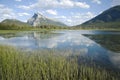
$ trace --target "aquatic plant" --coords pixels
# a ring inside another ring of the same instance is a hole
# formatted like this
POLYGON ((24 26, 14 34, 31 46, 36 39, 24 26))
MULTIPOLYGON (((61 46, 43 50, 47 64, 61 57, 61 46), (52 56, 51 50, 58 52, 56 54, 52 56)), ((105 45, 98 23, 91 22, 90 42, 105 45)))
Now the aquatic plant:
MULTIPOLYGON (((96 65, 90 66, 89 66, 86 64, 78 64, 78 56, 71 59, 65 58, 69 56, 56 55, 57 53, 57 51, 51 50, 35 51, 33 52, 26 52, 20 51, 14 48, 7 46, 0 46, 0 80, 119 80, 120 76, 120 72, 115 72, 107 70, 104 68, 96 65)), ((70 51, 67 51, 66 49, 66 54, 69 54, 70 51)))

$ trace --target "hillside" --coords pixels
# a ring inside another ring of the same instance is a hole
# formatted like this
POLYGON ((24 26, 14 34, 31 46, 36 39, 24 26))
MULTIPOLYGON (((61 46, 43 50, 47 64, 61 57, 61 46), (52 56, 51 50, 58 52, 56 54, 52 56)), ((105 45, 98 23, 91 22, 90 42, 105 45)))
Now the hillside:
POLYGON ((22 26, 30 26, 30 25, 24 22, 14 19, 6 19, 4 20, 0 23, 5 24, 13 25, 22 26))
POLYGON ((15 19, 7 19, 3 20, 0 24, 0 30, 12 30, 15 29, 13 30, 23 29, 27 29, 31 27, 32 26, 28 24, 15 19))
POLYGON ((80 25, 75 26, 77 27, 88 28, 120 28, 120 21, 119 23, 120 19, 120 6, 117 6, 113 7, 105 11, 99 15, 88 21, 80 25))

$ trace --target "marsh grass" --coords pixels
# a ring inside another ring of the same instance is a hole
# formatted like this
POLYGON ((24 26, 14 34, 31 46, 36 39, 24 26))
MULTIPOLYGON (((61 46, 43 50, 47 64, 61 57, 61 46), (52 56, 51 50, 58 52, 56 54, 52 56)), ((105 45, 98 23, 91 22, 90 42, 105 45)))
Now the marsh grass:
MULTIPOLYGON (((120 76, 120 73, 118 72, 114 72, 114 73, 105 69, 95 65, 91 66, 89 66, 85 64, 79 64, 78 66, 78 58, 77 60, 78 55, 72 59, 65 58, 69 56, 56 55, 57 53, 57 51, 52 50, 40 51, 26 52, 20 51, 16 49, 9 46, 0 46, 0 80, 119 80, 120 76)), ((68 51, 64 52, 69 54, 69 51, 67 52, 68 51)))

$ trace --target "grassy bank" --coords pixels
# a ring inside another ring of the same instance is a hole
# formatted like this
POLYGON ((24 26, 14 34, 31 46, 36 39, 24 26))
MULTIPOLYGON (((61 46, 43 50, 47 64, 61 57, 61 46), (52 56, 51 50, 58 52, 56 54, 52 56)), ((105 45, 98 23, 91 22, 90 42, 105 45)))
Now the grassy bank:
POLYGON ((47 32, 51 32, 53 30, 41 29, 31 29, 29 30, 0 30, 0 34, 8 33, 12 33, 23 32, 29 32, 29 31, 31 32, 34 31, 32 32, 37 31, 42 33, 45 32, 43 33, 47 32))
MULTIPOLYGON (((83 63, 78 65, 77 57, 73 58, 74 59, 69 59, 64 56, 59 55, 55 55, 58 53, 56 51, 54 54, 54 50, 52 51, 45 51, 27 52, 23 52, 15 49, 8 46, 0 46, 0 80, 119 80, 120 76, 120 73, 110 71, 95 65, 91 66, 89 66, 83 63)), ((66 53, 67 53, 69 54, 70 53, 66 51, 66 53)))
POLYGON ((92 25, 82 26, 73 26, 69 27, 67 26, 63 26, 49 25, 35 26, 26 25, 14 24, 15 23, 8 24, 4 23, 0 23, 0 32, 3 31, 1 32, 12 31, 16 32, 21 31, 44 31, 59 30, 97 30, 112 31, 120 31, 119 25, 117 25, 118 27, 117 28, 112 25, 112 27, 107 26, 106 28, 106 25, 102 26, 101 26, 101 24, 94 25, 90 24, 92 25), (102 27, 97 27, 95 26, 100 26, 102 27))

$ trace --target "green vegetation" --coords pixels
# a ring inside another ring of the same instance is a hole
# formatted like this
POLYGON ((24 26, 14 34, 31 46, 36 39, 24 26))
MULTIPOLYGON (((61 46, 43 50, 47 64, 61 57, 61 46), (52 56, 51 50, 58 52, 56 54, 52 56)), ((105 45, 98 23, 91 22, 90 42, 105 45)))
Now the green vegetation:
POLYGON ((24 26, 20 25, 12 24, 0 23, 0 30, 29 30, 33 27, 28 26, 24 26))
MULTIPOLYGON (((23 25, 21 22, 21 24, 17 22, 16 23, 12 22, 10 24, 6 22, 2 22, 1 24, 0 22, 0 30, 9 30, 12 32, 14 29, 15 32, 20 31, 43 31, 41 32, 47 31, 47 32, 51 30, 61 30, 65 29, 70 30, 79 30, 77 29, 82 30, 118 30, 119 32, 120 28, 119 25, 120 27, 120 23, 119 22, 115 22, 103 23, 105 22, 99 23, 93 23, 86 25, 77 26, 71 27, 61 26, 51 25, 47 25, 35 26, 35 27, 28 25, 24 23, 23 25)), ((3 32, 5 31, 1 31, 3 32)))
POLYGON ((53 25, 47 25, 37 26, 35 27, 27 25, 28 26, 23 25, 19 25, 14 23, 10 24, 6 23, 0 23, 0 30, 42 30, 40 29, 45 30, 45 29, 48 30, 61 29, 69 29, 66 27, 53 25))
MULTIPOLYGON (((59 26, 52 24, 54 25, 50 24, 52 25, 49 24, 44 25, 46 24, 43 23, 42 25, 42 22, 40 26, 33 26, 24 22, 18 21, 20 20, 12 19, 6 19, 4 20, 0 23, 0 30, 37 30, 44 29, 48 30, 55 29, 65 29, 68 27, 64 26, 59 26)), ((56 24, 57 24, 57 23, 56 22, 56 24)))
POLYGON ((115 6, 107 10, 105 10, 105 11, 94 18, 82 24, 87 24, 99 22, 119 22, 120 20, 120 4, 119 6, 115 6))
MULTIPOLYGON (((96 64, 92 58, 88 56, 88 58, 84 58, 84 56, 80 56, 79 54, 81 54, 79 52, 75 52, 76 55, 71 55, 72 51, 68 49, 69 50, 55 51, 54 49, 52 50, 48 50, 30 51, 26 51, 28 52, 18 50, 10 46, 0 46, 0 80, 119 80, 120 78, 120 70, 112 67, 110 66, 112 68, 109 68, 99 63, 96 64), (86 62, 89 61, 88 63, 86 62)), ((52 30, 55 30, 60 29, 58 30, 65 29, 76 29, 74 30, 82 29, 89 30, 87 29, 96 30, 98 29, 103 30, 120 30, 120 17, 118 16, 120 11, 120 6, 117 6, 117 9, 116 7, 112 8, 111 9, 104 12, 104 13, 97 17, 81 25, 80 25, 73 27, 60 26, 50 25, 42 25, 34 27, 26 23, 21 22, 16 20, 10 20, 8 19, 0 23, 0 31, 1 35, 5 33, 6 33, 10 34, 7 36, 3 36, 8 38, 12 36, 17 36, 13 33, 15 33, 19 31, 38 31, 43 33, 48 32, 52 30), (112 13, 115 12, 117 13, 112 13)), ((120 49, 120 41, 115 41, 118 40, 119 40, 119 35, 116 36, 118 37, 112 38, 109 36, 105 37, 101 35, 94 35, 94 37, 89 35, 84 35, 87 36, 99 43, 105 47, 110 49, 114 51, 119 51, 120 49), (109 46, 108 44, 109 42, 109 46)), ((58 22, 52 22, 49 20, 47 20, 47 24, 48 23, 62 24, 58 22)), ((42 38, 47 39, 45 38, 49 36, 45 36, 45 37, 41 35, 42 38)), ((45 24, 43 19, 43 23, 45 24)), ((110 36, 114 36, 116 35, 112 35, 110 36)))
POLYGON ((49 19, 48 18, 44 19, 46 17, 42 17, 44 16, 38 13, 35 13, 33 17, 29 20, 28 21, 27 23, 19 21, 20 20, 12 19, 7 19, 3 20, 0 24, 0 30, 32 30, 30 29, 34 30, 45 29, 49 30, 54 29, 76 29, 74 30, 79 29, 83 29, 87 30, 85 29, 89 30, 87 29, 92 30, 120 30, 120 6, 117 6, 113 7, 107 10, 95 17, 88 21, 87 21, 84 23, 83 24, 71 27, 69 27, 64 24, 60 22, 49 19), (35 18, 39 19, 39 22, 34 22, 37 23, 38 25, 33 27, 34 19, 37 19, 35 18), (41 18, 40 18, 37 16, 41 16, 41 18))
POLYGON ((61 26, 51 25, 42 25, 40 26, 36 26, 36 28, 45 29, 67 29, 69 28, 65 26, 61 26))
POLYGON ((4 20, 0 23, 12 25, 14 24, 15 25, 29 27, 27 26, 32 26, 24 22, 20 21, 16 19, 6 19, 4 20))
POLYGON ((100 30, 98 29, 107 30, 105 29, 110 30, 120 30, 120 22, 97 22, 95 23, 83 24, 79 26, 74 27, 80 29, 97 29, 100 30))
MULTIPOLYGON (((120 76, 120 72, 108 70, 102 67, 98 66, 94 64, 91 66, 90 66, 85 63, 79 63, 78 65, 78 55, 76 55, 76 57, 58 55, 57 52, 58 51, 50 50, 45 50, 30 52, 25 52, 17 50, 14 48, 9 47, 5 46, 0 46, 0 80, 119 80, 120 76)), ((67 54, 69 54, 69 51, 64 52, 67 54)), ((83 59, 82 57, 83 61, 85 61, 84 58, 83 59)))

